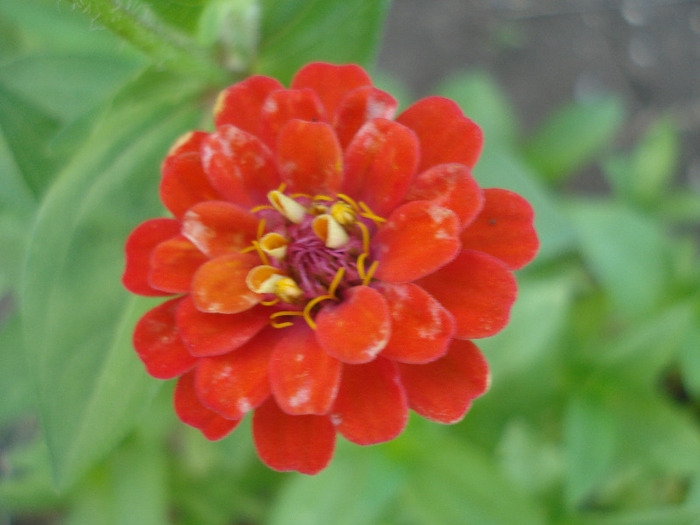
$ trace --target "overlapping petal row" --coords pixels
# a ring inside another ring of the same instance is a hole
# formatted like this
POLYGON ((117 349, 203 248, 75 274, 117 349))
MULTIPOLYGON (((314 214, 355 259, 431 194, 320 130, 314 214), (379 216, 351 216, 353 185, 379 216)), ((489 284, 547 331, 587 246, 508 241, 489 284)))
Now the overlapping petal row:
POLYGON ((213 132, 193 131, 176 142, 163 162, 159 196, 174 218, 154 218, 138 226, 127 240, 124 285, 133 293, 148 296, 173 296, 144 315, 134 330, 134 347, 151 375, 163 379, 178 378, 173 402, 179 418, 213 440, 226 436, 251 411, 254 440, 261 459, 273 469, 317 473, 331 460, 337 433, 354 443, 367 445, 393 439, 402 432, 410 409, 424 417, 445 424, 461 420, 473 400, 488 389, 489 367, 472 339, 490 336, 504 328, 517 292, 513 272, 531 261, 538 248, 531 207, 522 197, 502 189, 481 189, 470 173, 483 146, 480 129, 450 100, 438 97, 422 99, 399 114, 394 98, 373 86, 367 74, 357 66, 314 63, 299 70, 288 89, 272 78, 256 75, 223 91, 215 108, 213 132))

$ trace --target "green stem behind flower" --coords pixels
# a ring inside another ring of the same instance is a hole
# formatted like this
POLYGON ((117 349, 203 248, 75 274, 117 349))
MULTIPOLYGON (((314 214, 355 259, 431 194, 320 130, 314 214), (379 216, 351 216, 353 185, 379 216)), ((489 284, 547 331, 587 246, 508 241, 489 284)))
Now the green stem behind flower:
POLYGON ((73 5, 81 10, 96 22, 104 26, 127 41, 150 57, 158 67, 182 74, 200 77, 203 83, 223 83, 226 75, 207 52, 184 35, 175 31, 156 19, 142 15, 138 16, 113 0, 69 0, 73 5))

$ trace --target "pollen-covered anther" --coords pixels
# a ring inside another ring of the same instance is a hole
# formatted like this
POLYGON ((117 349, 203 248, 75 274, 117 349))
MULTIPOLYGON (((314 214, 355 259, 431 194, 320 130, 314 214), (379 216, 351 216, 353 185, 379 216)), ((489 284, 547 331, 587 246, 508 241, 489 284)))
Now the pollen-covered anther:
POLYGON ((277 260, 282 260, 285 256, 287 251, 288 241, 285 237, 275 232, 271 232, 262 237, 259 242, 263 252, 277 260))
POLYGON ((268 199, 272 206, 281 214, 290 221, 296 224, 301 223, 307 211, 305 207, 292 198, 285 195, 280 190, 272 190, 267 195, 268 199))
POLYGON ((268 265, 260 265, 251 269, 246 276, 246 284, 251 291, 262 294, 265 293, 269 293, 276 294, 277 288, 277 282, 288 276, 281 269, 268 265))
POLYGON ((332 205, 330 211, 330 215, 340 224, 344 226, 349 226, 355 223, 357 216, 355 210, 348 203, 339 201, 332 205))
POLYGON ((314 232, 324 243, 326 247, 333 249, 345 246, 349 241, 349 236, 345 230, 338 221, 328 214, 316 216, 312 223, 312 228, 314 232))

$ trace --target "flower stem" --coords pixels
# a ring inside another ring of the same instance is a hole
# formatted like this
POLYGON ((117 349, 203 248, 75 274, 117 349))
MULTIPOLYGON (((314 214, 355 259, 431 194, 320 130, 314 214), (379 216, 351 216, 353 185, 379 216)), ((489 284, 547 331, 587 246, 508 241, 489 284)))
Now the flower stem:
POLYGON ((153 59, 155 66, 178 73, 201 78, 204 83, 221 83, 226 79, 226 73, 215 62, 208 53, 185 36, 157 21, 155 16, 147 20, 145 16, 138 16, 113 0, 69 0, 73 4, 96 22, 104 26, 130 43, 153 59))

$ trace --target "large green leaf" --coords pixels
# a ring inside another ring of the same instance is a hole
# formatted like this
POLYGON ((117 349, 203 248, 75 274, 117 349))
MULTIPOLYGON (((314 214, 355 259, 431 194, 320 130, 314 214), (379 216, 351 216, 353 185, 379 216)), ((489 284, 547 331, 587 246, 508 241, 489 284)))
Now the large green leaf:
POLYGON ((622 313, 635 314, 647 312, 666 294, 669 285, 668 278, 670 265, 667 240, 658 226, 647 218, 615 203, 599 201, 580 201, 570 206, 569 214, 578 235, 580 249, 587 266, 613 300, 614 304, 622 313))
POLYGON ((130 229, 147 216, 158 213, 157 192, 159 162, 176 136, 191 126, 195 116, 187 99, 188 90, 183 85, 178 100, 163 95, 172 88, 154 89, 151 84, 167 84, 167 79, 156 76, 145 83, 152 92, 150 97, 132 89, 125 95, 83 149, 66 168, 43 201, 31 240, 22 301, 24 328, 28 356, 36 381, 42 422, 51 454, 56 482, 62 487, 68 485, 122 437, 155 390, 157 383, 146 376, 131 347, 131 330, 139 316, 152 302, 131 297, 121 288, 120 277, 123 266, 123 243, 130 229))
POLYGON ((412 521, 426 525, 461 525, 467 523, 483 525, 500 525, 504 524, 535 525, 546 523, 540 506, 512 484, 490 456, 465 440, 455 440, 437 428, 425 434, 411 456, 411 475, 406 486, 405 504, 411 509, 417 519, 412 521))
POLYGON ((354 447, 345 454, 339 451, 329 467, 321 473, 313 477, 297 475, 283 488, 272 510, 270 525, 325 525, 331 523, 335 525, 374 525, 392 496, 398 491, 403 474, 393 465, 374 451, 354 447))
POLYGON ((623 106, 618 98, 606 97, 567 105, 549 115, 526 143, 524 150, 527 159, 547 181, 556 182, 566 180, 608 146, 619 130, 624 118, 623 106))
POLYGON ((367 66, 372 58, 377 46, 383 19, 389 4, 388 0, 262 0, 261 38, 257 63, 253 66, 256 72, 273 76, 287 83, 295 71, 310 61, 325 61, 335 63, 356 63, 367 66))

